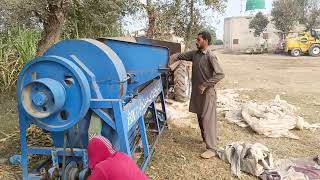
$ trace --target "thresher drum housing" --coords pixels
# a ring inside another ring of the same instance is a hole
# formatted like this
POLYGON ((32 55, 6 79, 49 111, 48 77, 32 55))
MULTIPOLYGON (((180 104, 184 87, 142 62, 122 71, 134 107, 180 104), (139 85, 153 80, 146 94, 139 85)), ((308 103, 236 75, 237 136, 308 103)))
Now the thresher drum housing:
POLYGON ((153 148, 165 126, 166 116, 163 88, 160 75, 167 70, 167 65, 169 57, 169 52, 167 48, 157 46, 107 39, 99 39, 99 41, 91 39, 82 39, 80 40, 62 40, 46 51, 44 55, 36 58, 25 65, 19 76, 17 87, 20 133, 23 179, 39 179, 45 177, 57 177, 63 179, 73 179, 77 178, 84 179, 88 174, 88 159, 86 150, 88 143, 88 133, 91 122, 100 118, 102 125, 101 134, 109 139, 118 150, 124 152, 133 157, 136 150, 142 147, 142 153, 139 166, 144 170, 150 158, 153 148), (53 142, 53 147, 32 147, 27 145, 26 130, 32 123, 43 129, 51 135, 53 142), (51 157, 32 172, 28 173, 28 156, 33 154, 46 155, 51 157), (158 99, 162 105, 157 109, 155 104, 158 99))

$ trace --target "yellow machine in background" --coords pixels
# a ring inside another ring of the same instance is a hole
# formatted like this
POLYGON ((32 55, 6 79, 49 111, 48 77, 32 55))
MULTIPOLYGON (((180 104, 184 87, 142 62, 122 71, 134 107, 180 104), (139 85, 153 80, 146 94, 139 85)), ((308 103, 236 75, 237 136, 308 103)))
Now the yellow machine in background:
POLYGON ((310 31, 312 32, 307 32, 299 33, 298 37, 287 38, 285 44, 285 51, 295 57, 302 55, 300 54, 305 54, 307 53, 312 56, 320 56, 320 29, 314 29, 310 31))

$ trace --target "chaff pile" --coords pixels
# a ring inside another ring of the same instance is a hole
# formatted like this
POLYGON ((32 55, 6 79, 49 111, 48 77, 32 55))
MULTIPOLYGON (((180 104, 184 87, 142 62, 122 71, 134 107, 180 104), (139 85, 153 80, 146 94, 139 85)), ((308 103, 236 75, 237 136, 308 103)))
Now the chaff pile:
POLYGON ((243 120, 241 116, 241 107, 243 103, 246 103, 242 100, 241 100, 239 96, 241 96, 233 89, 226 89, 222 90, 219 90, 217 93, 217 98, 218 96, 217 103, 217 111, 218 113, 221 112, 225 113, 225 116, 227 120, 238 125, 242 127, 246 127, 248 126, 243 120))
POLYGON ((5 180, 20 179, 19 176, 20 178, 21 171, 19 166, 14 166, 4 165, 0 165, 0 178, 1 180, 5 180))
POLYGON ((184 128, 188 127, 193 128, 197 128, 198 126, 197 124, 193 122, 196 115, 190 112, 189 111, 189 102, 183 102, 185 103, 178 102, 168 99, 166 101, 166 110, 168 121, 169 127, 173 126, 175 127, 184 128))
POLYGON ((52 140, 49 134, 45 132, 40 128, 34 125, 31 125, 27 130, 27 139, 28 145, 35 146, 49 147, 53 145, 52 140))
MULTIPOLYGON (((27 141, 28 145, 33 146, 37 146, 50 147, 52 144, 52 140, 49 134, 44 132, 42 129, 34 125, 31 125, 27 130, 27 141)), ((0 143, 4 143, 4 147, 7 143, 14 144, 19 144, 20 133, 19 130, 15 129, 11 134, 7 134, 3 133, 1 133, 7 137, 0 139, 0 143)))
POLYGON ((240 100, 239 95, 236 91, 237 90, 231 89, 225 89, 223 90, 218 90, 217 93, 217 110, 218 112, 229 111, 236 109, 239 109, 241 105, 242 101, 240 100))

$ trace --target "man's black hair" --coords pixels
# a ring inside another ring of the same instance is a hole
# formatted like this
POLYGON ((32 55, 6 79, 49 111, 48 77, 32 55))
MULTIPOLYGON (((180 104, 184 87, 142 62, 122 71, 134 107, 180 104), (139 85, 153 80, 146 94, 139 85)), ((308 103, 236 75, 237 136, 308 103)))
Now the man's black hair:
POLYGON ((208 41, 208 45, 211 45, 211 34, 207 31, 203 31, 199 33, 198 36, 201 35, 203 39, 208 41))

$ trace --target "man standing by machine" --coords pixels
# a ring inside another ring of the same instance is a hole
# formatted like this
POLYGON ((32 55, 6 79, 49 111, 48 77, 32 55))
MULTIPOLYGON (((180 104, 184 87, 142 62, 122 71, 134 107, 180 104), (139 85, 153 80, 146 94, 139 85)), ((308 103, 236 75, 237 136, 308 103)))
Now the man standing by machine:
POLYGON ((216 106, 216 102, 217 98, 216 93, 215 86, 220 80, 224 78, 224 74, 220 66, 217 61, 217 58, 209 50, 209 46, 211 43, 211 36, 209 32, 204 31, 199 33, 196 40, 196 45, 198 50, 189 51, 189 52, 182 53, 175 57, 171 61, 170 67, 174 65, 172 63, 181 60, 192 61, 192 93, 191 95, 189 111, 197 114, 199 124, 201 131, 202 138, 206 145, 207 150, 201 154, 201 157, 207 159, 214 157, 216 155, 217 145, 217 129, 216 106))

